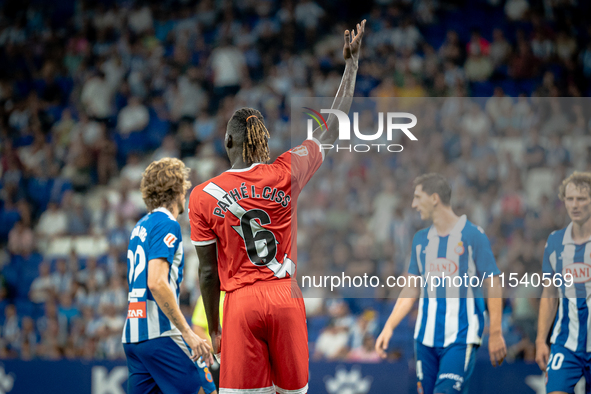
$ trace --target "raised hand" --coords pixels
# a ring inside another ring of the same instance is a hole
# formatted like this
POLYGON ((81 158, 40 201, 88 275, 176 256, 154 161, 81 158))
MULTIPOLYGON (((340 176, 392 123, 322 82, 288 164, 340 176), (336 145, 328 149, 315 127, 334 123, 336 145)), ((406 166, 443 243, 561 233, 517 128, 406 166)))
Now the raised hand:
POLYGON ((365 29, 366 20, 362 20, 361 24, 357 24, 357 34, 355 34, 355 29, 351 32, 348 30, 345 31, 344 36, 345 42, 343 50, 343 56, 346 61, 352 61, 356 62, 358 61, 361 44, 365 29))

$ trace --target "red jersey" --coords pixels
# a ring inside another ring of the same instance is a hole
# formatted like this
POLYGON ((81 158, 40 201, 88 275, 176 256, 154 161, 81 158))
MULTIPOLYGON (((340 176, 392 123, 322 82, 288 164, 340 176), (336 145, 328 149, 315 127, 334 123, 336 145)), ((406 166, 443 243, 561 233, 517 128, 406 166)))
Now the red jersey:
POLYGON ((189 208, 189 215, 191 227, 191 240, 194 245, 201 246, 217 242, 218 268, 222 291, 230 292, 258 281, 267 281, 294 276, 296 269, 296 248, 297 198, 302 188, 322 164, 323 155, 316 140, 306 140, 304 143, 279 156, 273 164, 256 163, 247 168, 235 170, 231 169, 194 188, 190 195, 189 208))

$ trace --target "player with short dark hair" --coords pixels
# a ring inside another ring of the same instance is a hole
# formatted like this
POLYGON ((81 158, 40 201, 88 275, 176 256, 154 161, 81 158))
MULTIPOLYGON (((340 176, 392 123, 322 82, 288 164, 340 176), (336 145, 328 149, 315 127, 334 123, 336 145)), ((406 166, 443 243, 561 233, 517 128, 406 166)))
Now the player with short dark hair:
POLYGON ((129 369, 128 393, 138 393, 159 392, 185 394, 193 394, 199 391, 208 394, 216 392, 211 375, 200 356, 210 365, 213 361, 209 346, 193 332, 181 312, 179 305, 180 286, 183 278, 184 260, 181 230, 176 218, 184 212, 186 194, 191 185, 188 179, 189 170, 182 161, 174 158, 165 158, 150 164, 143 174, 141 189, 143 199, 149 211, 136 225, 131 234, 128 250, 128 273, 129 295, 128 313, 122 336, 129 369))
POLYGON ((419 298, 418 314, 414 336, 415 342, 417 384, 419 393, 430 394, 467 393, 469 380, 475 363, 475 354, 483 338, 485 306, 482 289, 488 289, 487 305, 490 316, 489 350, 491 362, 494 366, 501 364, 506 354, 506 347, 501 328, 502 314, 502 293, 499 280, 491 282, 489 275, 500 275, 489 242, 482 229, 468 221, 465 215, 457 216, 451 207, 451 187, 443 175, 432 173, 420 176, 414 182, 415 189, 412 207, 419 211, 422 219, 432 221, 433 225, 417 232, 413 239, 408 279, 414 276, 420 276, 428 282, 422 288, 419 280, 409 280, 400 295, 390 316, 376 342, 375 349, 383 358, 394 330, 412 309, 417 298, 419 298), (459 277, 463 278, 476 275, 480 278, 487 277, 481 288, 465 282, 459 283, 450 279, 459 277), (431 277, 450 278, 444 284, 432 285, 431 277))
MULTIPOLYGON (((209 329, 215 351, 221 350, 220 393, 277 393, 302 394, 308 391, 308 346, 305 309, 300 289, 293 278, 296 272, 296 203, 299 193, 323 162, 324 157, 319 145, 334 143, 338 135, 338 123, 335 115, 330 115, 326 127, 319 127, 313 133, 313 139, 279 156, 273 164, 264 164, 269 160, 268 133, 261 112, 251 108, 242 108, 234 113, 227 126, 224 144, 232 166, 228 171, 194 188, 190 197, 191 238, 199 257, 199 277, 209 329), (223 331, 220 327, 219 308, 220 289, 226 291, 223 331)), ((332 108, 347 113, 351 107, 361 42, 365 27, 364 21, 357 25, 357 34, 346 31, 343 53, 346 64, 344 74, 332 108)))
POLYGON ((420 176, 416 178, 413 182, 413 187, 415 188, 420 185, 421 185, 423 191, 429 195, 437 194, 441 202, 444 206, 449 206, 451 202, 451 188, 446 178, 440 174, 436 173, 428 173, 420 176))
POLYGON ((591 172, 575 172, 564 180, 559 189, 559 197, 564 203, 571 222, 566 228, 552 232, 549 236, 545 248, 543 260, 543 275, 551 278, 551 286, 544 287, 539 307, 538 330, 536 341, 536 361, 547 377, 546 390, 550 394, 573 393, 575 385, 584 375, 586 380, 586 393, 591 393, 591 271, 589 267, 591 263, 591 172), (553 286, 556 275, 561 275, 564 279, 559 287, 553 286), (567 286, 565 274, 572 275, 572 286, 567 286), (546 344, 552 325, 551 348, 546 344))

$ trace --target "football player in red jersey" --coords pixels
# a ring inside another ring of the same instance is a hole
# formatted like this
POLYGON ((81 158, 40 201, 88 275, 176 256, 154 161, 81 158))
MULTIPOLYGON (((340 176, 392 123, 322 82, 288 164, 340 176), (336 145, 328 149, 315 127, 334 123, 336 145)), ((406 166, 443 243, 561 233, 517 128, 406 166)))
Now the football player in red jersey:
MULTIPOLYGON (((196 247, 199 258, 199 279, 215 354, 221 350, 221 372, 219 393, 303 394, 308 392, 308 346, 305 309, 300 290, 291 278, 295 275, 296 266, 295 227, 297 218, 296 205, 298 194, 322 163, 324 155, 320 148, 320 144, 333 144, 338 135, 338 122, 335 115, 329 115, 326 126, 315 129, 312 139, 278 157, 274 164, 264 164, 270 160, 267 142, 269 135, 260 112, 250 108, 242 108, 234 113, 227 126, 225 145, 232 166, 230 170, 194 188, 190 196, 189 209, 192 242, 196 247), (226 291, 223 332, 220 327, 219 314, 219 300, 220 290, 226 291)), ((361 43, 365 28, 365 20, 357 25, 357 34, 345 30, 343 54, 346 64, 342 80, 332 108, 348 113, 352 102, 361 43)))

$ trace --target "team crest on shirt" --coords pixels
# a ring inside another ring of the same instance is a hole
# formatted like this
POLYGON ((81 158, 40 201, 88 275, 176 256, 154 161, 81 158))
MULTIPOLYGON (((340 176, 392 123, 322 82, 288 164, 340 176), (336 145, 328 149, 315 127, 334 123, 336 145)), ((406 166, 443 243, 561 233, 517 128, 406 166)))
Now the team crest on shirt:
POLYGON ((297 155, 301 157, 304 157, 308 155, 309 154, 308 150, 306 146, 301 145, 296 147, 291 150, 292 153, 297 155))
POLYGON ((577 262, 565 266, 563 269, 563 277, 567 274, 572 275, 573 283, 585 283, 591 281, 591 265, 581 262, 577 262))
POLYGON ((417 393, 420 394, 424 394, 424 392, 421 382, 419 382, 421 381, 417 382, 417 393))
POLYGON ((454 250, 456 254, 461 255, 465 252, 464 246, 462 241, 460 241, 457 246, 456 246, 454 250))
POLYGON ((176 241, 177 237, 171 233, 168 233, 164 238, 164 243, 170 248, 174 246, 174 242, 176 241))

